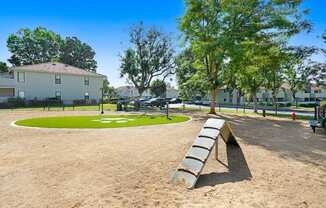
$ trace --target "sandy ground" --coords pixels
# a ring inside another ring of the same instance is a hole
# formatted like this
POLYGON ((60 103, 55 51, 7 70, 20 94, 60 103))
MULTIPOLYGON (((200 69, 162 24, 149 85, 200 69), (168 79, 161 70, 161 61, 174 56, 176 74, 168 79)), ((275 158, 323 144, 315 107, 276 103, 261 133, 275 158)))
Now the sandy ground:
MULTIPOLYGON (((170 184, 170 177, 190 146, 205 120, 205 115, 194 115, 193 121, 181 124, 100 130, 60 130, 15 128, 10 126, 11 122, 18 119, 39 116, 71 114, 78 114, 78 112, 10 112, 0 111, 0 208, 15 207, 55 207, 59 208, 100 207, 258 207, 326 207, 326 136, 321 129, 314 135, 304 122, 294 122, 286 120, 275 120, 250 117, 222 116, 229 120, 240 144, 240 148, 226 146, 220 139, 219 148, 220 162, 216 161, 212 154, 195 189, 189 190, 170 184)), ((88 114, 92 112, 82 112, 79 114, 88 114)))

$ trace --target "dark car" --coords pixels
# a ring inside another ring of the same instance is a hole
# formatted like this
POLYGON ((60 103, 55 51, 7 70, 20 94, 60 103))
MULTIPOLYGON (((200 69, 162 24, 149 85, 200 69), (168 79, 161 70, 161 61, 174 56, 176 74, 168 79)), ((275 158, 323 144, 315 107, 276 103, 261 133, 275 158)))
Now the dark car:
POLYGON ((178 98, 173 98, 168 102, 172 104, 177 104, 182 103, 182 100, 178 98))
POLYGON ((155 107, 153 106, 158 107, 162 104, 165 105, 165 99, 163 98, 153 98, 147 101, 145 101, 145 105, 155 107))

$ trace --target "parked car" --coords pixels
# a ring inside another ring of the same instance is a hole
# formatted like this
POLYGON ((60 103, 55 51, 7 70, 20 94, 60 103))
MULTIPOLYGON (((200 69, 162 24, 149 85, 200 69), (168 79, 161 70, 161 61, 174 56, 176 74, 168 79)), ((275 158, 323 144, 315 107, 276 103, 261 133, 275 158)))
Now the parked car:
POLYGON ((139 100, 140 105, 145 105, 147 101, 151 100, 147 98, 142 98, 140 99, 139 100))
POLYGON ((162 102, 165 106, 165 99, 163 98, 153 98, 147 101, 145 101, 145 105, 147 106, 158 107, 161 105, 162 102))
POLYGON ((210 105, 210 101, 205 100, 207 101, 202 101, 202 105, 209 106, 210 105))
POLYGON ((202 105, 203 103, 201 100, 197 100, 193 103, 197 105, 202 105))
POLYGON ((168 102, 172 104, 177 104, 182 103, 182 100, 178 98, 173 98, 168 102))

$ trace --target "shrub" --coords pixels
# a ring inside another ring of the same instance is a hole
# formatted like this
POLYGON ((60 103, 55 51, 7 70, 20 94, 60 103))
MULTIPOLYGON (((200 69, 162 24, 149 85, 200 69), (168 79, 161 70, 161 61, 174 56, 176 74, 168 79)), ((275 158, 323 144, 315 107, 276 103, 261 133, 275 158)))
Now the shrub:
POLYGON ((314 107, 317 105, 314 103, 302 103, 304 104, 299 104, 300 107, 306 107, 309 108, 314 107))
POLYGON ((37 100, 37 98, 33 99, 35 100, 30 100, 26 101, 26 104, 31 107, 41 107, 46 105, 47 104, 46 100, 37 100))
POLYGON ((46 104, 50 106, 62 105, 62 101, 55 97, 53 98, 49 98, 46 100, 46 104))
POLYGON ((18 97, 16 98, 8 98, 8 102, 9 106, 14 107, 24 107, 25 105, 25 99, 23 98, 18 97))
POLYGON ((291 103, 281 103, 277 105, 280 107, 290 107, 291 105, 291 103))
POLYGON ((75 106, 84 105, 97 105, 97 100, 93 99, 89 100, 81 99, 77 100, 74 100, 73 103, 75 106))

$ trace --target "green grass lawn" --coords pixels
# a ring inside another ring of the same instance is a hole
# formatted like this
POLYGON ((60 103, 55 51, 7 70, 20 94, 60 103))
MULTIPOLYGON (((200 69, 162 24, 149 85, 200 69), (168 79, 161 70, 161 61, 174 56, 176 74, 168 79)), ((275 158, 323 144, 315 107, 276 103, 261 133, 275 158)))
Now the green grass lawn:
POLYGON ((162 115, 111 115, 107 116, 75 116, 53 117, 49 117, 35 118, 23 120, 16 121, 15 125, 32 127, 51 128, 110 128, 127 127, 142 126, 163 124, 176 123, 183 122, 189 120, 190 118, 186 116, 174 115, 169 117, 169 119, 162 115))

